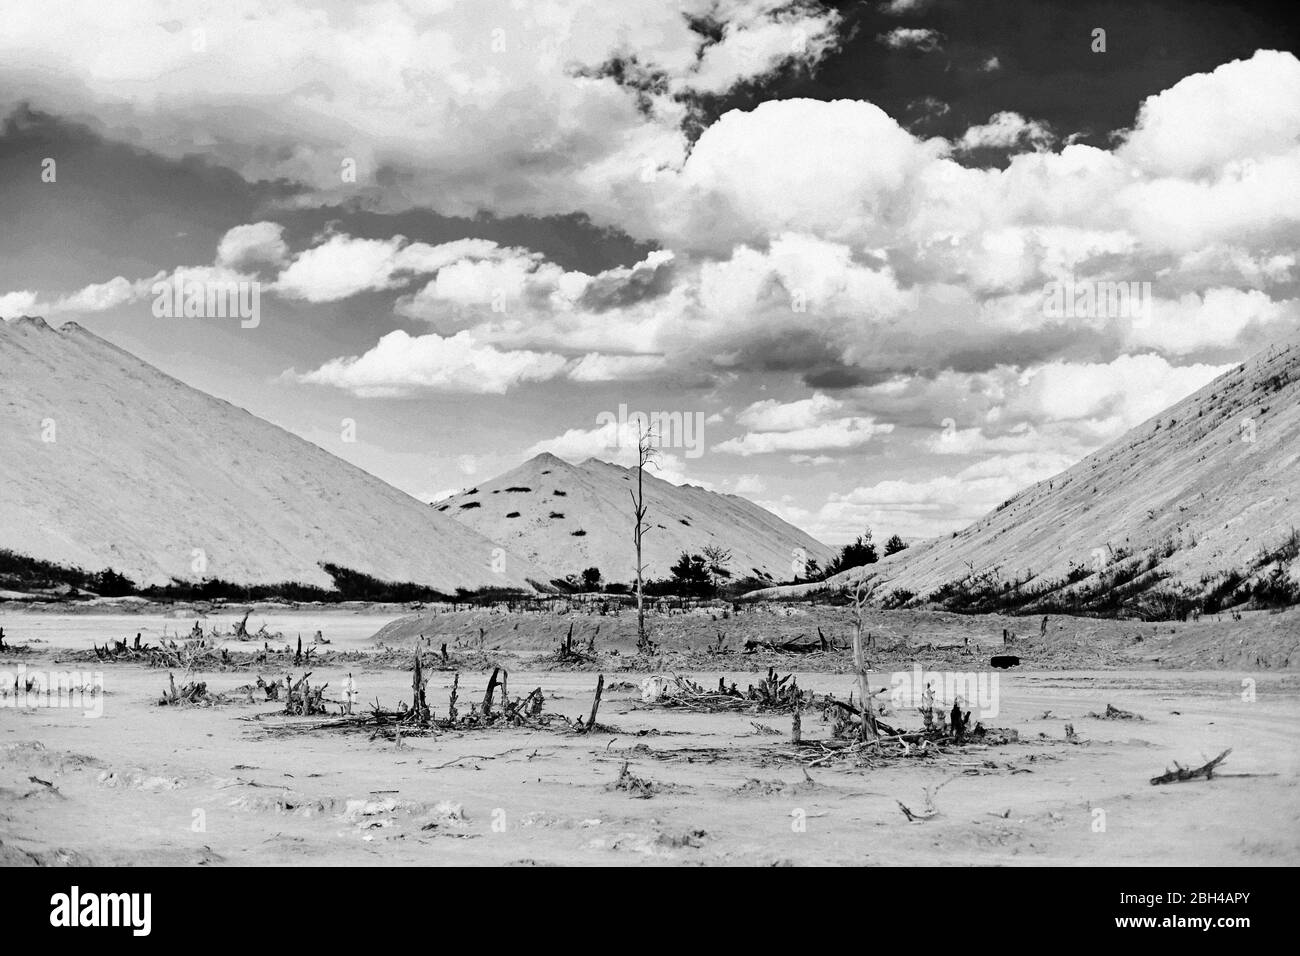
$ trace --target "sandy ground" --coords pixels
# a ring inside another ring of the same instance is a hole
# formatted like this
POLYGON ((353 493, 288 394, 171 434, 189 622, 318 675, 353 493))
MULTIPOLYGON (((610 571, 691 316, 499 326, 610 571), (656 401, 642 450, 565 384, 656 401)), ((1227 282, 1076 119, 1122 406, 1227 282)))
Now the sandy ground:
MULTIPOLYGON (((1126 669, 998 672, 998 714, 985 723, 1019 730, 1020 742, 862 768, 832 765, 805 770, 789 760, 788 715, 699 714, 642 704, 631 687, 641 674, 611 671, 600 720, 615 732, 587 736, 555 731, 492 730, 393 740, 359 732, 302 731, 303 719, 281 717, 274 702, 177 709, 156 706, 167 672, 133 664, 103 664, 102 717, 67 708, 0 708, 0 863, 9 864, 445 864, 1111 864, 1294 865, 1300 861, 1300 678, 1293 672, 1126 669), (1275 774, 1153 787, 1147 780, 1175 761, 1197 765, 1231 746, 1225 773, 1275 774), (630 772, 654 784, 649 799, 611 788, 625 762, 630 772), (896 801, 923 811, 928 789, 939 814, 924 822, 908 822, 896 801), (1144 721, 1095 720, 1108 703, 1144 715, 1144 721), (1065 724, 1072 723, 1081 742, 1065 742, 1065 724)), ((92 621, 85 615, 0 615, 10 645, 39 634, 25 655, 0 654, 0 670, 92 670, 94 665, 56 664, 60 649, 134 635, 145 616, 92 621)), ((511 667, 510 686, 515 695, 540 685, 549 710, 575 717, 589 709, 595 675, 530 668, 525 660, 511 667)), ((317 626, 352 645, 392 616, 324 611, 292 624, 310 635, 317 626)), ((399 668, 354 668, 361 701, 409 699, 410 674, 399 668)), ((703 683, 758 680, 739 656, 694 675, 703 683)), ((833 673, 800 673, 800 686, 847 696, 851 680, 833 673)), ((251 673, 193 674, 221 692, 251 681, 251 673)), ((434 709, 445 709, 452 674, 437 671, 427 687, 434 709)), ((313 674, 333 699, 349 668, 323 667, 313 674)), ((462 701, 481 695, 487 675, 478 670, 461 673, 462 701)), ((804 719, 804 737, 827 737, 830 729, 811 714, 804 719)), ((906 726, 920 726, 910 711, 890 718, 906 726)))

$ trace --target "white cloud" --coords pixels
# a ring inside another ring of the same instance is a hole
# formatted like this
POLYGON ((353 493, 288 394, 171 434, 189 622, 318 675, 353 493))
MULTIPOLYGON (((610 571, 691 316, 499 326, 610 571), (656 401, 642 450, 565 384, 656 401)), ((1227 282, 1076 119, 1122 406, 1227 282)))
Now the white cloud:
POLYGON ((634 426, 629 425, 621 429, 617 422, 608 422, 591 429, 568 429, 559 436, 538 442, 524 452, 525 457, 529 458, 545 452, 569 461, 580 461, 592 457, 605 458, 616 450, 621 450, 625 458, 630 454, 629 464, 636 464, 637 437, 634 426))
POLYGON ((424 390, 469 393, 501 394, 520 383, 542 381, 556 377, 565 369, 564 357, 550 353, 526 351, 505 351, 476 342, 468 332, 462 332, 446 338, 436 334, 413 336, 399 330, 384 335, 373 348, 359 357, 333 359, 314 371, 293 375, 299 382, 339 387, 362 397, 388 397, 414 394, 424 390))
MULTIPOLYGON (((638 462, 638 433, 636 423, 631 421, 621 425, 616 421, 609 421, 591 429, 571 428, 558 436, 537 442, 523 452, 525 459, 546 452, 571 462, 579 462, 589 458, 594 458, 626 467, 635 467, 638 462)), ((647 473, 674 484, 691 483, 712 489, 711 483, 698 477, 687 477, 685 460, 673 451, 657 448, 653 461, 647 465, 647 473)))
POLYGON ((712 93, 724 92, 742 80, 770 73, 787 62, 794 61, 809 65, 818 62, 837 44, 839 15, 827 11, 814 16, 797 9, 774 14, 765 19, 732 21, 724 26, 721 40, 706 47, 696 69, 683 82, 692 89, 712 93))
POLYGON ((282 296, 320 303, 340 300, 364 291, 388 288, 393 285, 397 253, 404 240, 400 235, 386 240, 357 238, 341 234, 330 236, 323 242, 298 254, 276 281, 273 289, 282 296))
POLYGON ((511 0, 409 5, 385 0, 361 0, 326 12, 308 0, 207 6, 200 16, 167 0, 140 0, 125 8, 82 2, 55 9, 34 0, 11 0, 0 37, 0 85, 7 103, 28 101, 37 109, 94 116, 106 131, 176 158, 198 151, 254 180, 286 179, 315 187, 307 202, 383 198, 452 215, 565 213, 599 204, 638 177, 645 161, 679 163, 688 145, 680 127, 688 108, 679 97, 695 88, 722 94, 733 84, 759 78, 786 64, 813 64, 835 44, 840 15, 819 5, 772 2, 626 0, 618 4, 563 2, 522 5, 511 0), (657 81, 652 89, 625 90, 599 66, 631 51, 657 81), (703 48, 687 17, 712 19, 723 31, 723 41, 703 48), (345 161, 356 171, 355 183, 341 175, 345 161), (385 173, 402 185, 389 190, 385 173))
POLYGON ((1136 124, 1118 153, 1158 175, 1191 176, 1218 171, 1234 160, 1260 160, 1267 156, 1293 155, 1300 132, 1300 74, 1295 57, 1287 52, 1260 50, 1250 58, 1224 64, 1209 73, 1192 74, 1170 88, 1147 98, 1140 108, 1136 124))
POLYGON ((665 369, 667 364, 663 356, 621 355, 608 355, 597 353, 588 353, 576 362, 567 373, 572 381, 583 382, 626 381, 648 378, 665 369))
POLYGON ((35 314, 35 310, 38 300, 38 296, 36 292, 28 290, 0 293, 0 318, 10 318, 25 315, 35 314))
POLYGON ((1159 355, 1149 354, 1122 355, 1108 363, 1073 363, 1054 361, 1024 372, 1000 414, 1012 417, 1043 418, 1056 422, 1116 419, 1119 432, 1136 425, 1203 386, 1230 367, 1200 364, 1175 367, 1159 355))
POLYGON ((811 398, 784 403, 773 400, 765 400, 751 404, 736 416, 737 424, 759 431, 791 431, 807 428, 822 421, 843 407, 842 402, 820 393, 815 393, 811 398))
POLYGON ((890 15, 901 15, 918 12, 929 6, 930 0, 886 0, 881 6, 881 12, 890 15))
POLYGON ((1131 348, 1157 348, 1171 355, 1185 355, 1208 349, 1228 349, 1241 339, 1245 331, 1252 326, 1265 328, 1283 326, 1291 330, 1300 328, 1300 299, 1275 301, 1261 291, 1213 287, 1202 294, 1189 293, 1175 301, 1155 299, 1150 319, 1134 323, 1129 329, 1128 342, 1131 348))
POLYGON ((166 276, 164 272, 153 277, 131 281, 120 275, 102 283, 92 283, 77 291, 46 300, 33 291, 10 292, 0 295, 0 316, 29 314, 55 318, 67 315, 101 312, 141 300, 148 292, 154 282, 166 276))
POLYGON ((734 454, 746 457, 777 452, 804 452, 831 449, 844 449, 858 447, 865 444, 877 435, 889 433, 895 427, 891 424, 877 424, 874 419, 867 417, 846 417, 799 429, 775 432, 748 432, 743 437, 729 439, 713 447, 714 451, 727 454, 734 454))
POLYGON ((917 481, 889 480, 856 488, 846 494, 834 495, 817 511, 809 515, 805 526, 811 533, 843 538, 845 529, 875 528, 881 535, 897 533, 908 539, 930 537, 977 519, 1001 502, 1028 485, 1058 473, 1073 464, 1073 459, 1048 452, 1028 452, 989 458, 956 472, 917 481))
POLYGON ((218 265, 237 270, 260 264, 279 266, 287 259, 288 247, 283 238, 283 225, 269 221, 261 221, 256 223, 240 225, 227 231, 219 242, 216 259, 218 265))
POLYGON ((644 231, 670 236, 674 248, 701 247, 721 251, 741 242, 759 242, 786 232, 803 233, 838 242, 850 237, 862 241, 885 235, 883 215, 889 202, 908 185, 911 174, 947 149, 942 140, 929 144, 917 140, 877 106, 863 101, 790 99, 763 102, 750 111, 734 110, 724 114, 701 134, 680 172, 655 179, 651 214, 656 221, 644 231))
POLYGON ((882 35, 878 38, 880 42, 894 49, 909 48, 914 48, 929 52, 939 48, 941 37, 935 30, 927 28, 913 28, 897 27, 882 35))
POLYGON ((1036 149, 1046 148, 1053 140, 1050 130, 1037 120, 1029 120, 1015 112, 1004 111, 993 114, 987 123, 968 128, 955 144, 957 149, 964 151, 990 147, 1008 149, 1027 144, 1036 149))

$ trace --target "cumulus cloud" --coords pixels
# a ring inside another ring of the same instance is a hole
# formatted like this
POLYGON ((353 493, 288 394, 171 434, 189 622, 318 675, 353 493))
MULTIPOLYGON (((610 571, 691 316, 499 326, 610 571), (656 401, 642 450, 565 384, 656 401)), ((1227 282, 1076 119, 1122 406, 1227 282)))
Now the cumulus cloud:
POLYGON ((1300 72, 1291 53, 1264 50, 1245 60, 1235 60, 1207 73, 1190 75, 1166 90, 1144 100, 1135 125, 1118 152, 1157 175, 1188 176, 1218 172, 1234 160, 1259 160, 1271 156, 1294 156, 1300 131, 1300 72))
POLYGON ((862 446, 877 435, 890 433, 895 427, 891 424, 879 424, 870 417, 844 417, 801 428, 768 432, 749 432, 742 436, 721 442, 712 449, 717 452, 748 457, 753 455, 780 452, 805 452, 832 449, 847 449, 862 446))
MULTIPOLYGON (((549 453, 571 462, 578 462, 591 458, 607 461, 622 467, 635 467, 638 463, 638 430, 635 422, 607 421, 591 429, 574 428, 552 438, 539 441, 524 451, 524 457, 529 458, 542 453, 549 453)), ((711 488, 712 484, 697 477, 688 479, 684 459, 673 451, 660 448, 647 466, 647 473, 674 484, 683 484, 689 481, 701 486, 711 488)))
POLYGON ((53 9, 37 2, 8 3, 0 43, 0 85, 10 100, 61 113, 93 113, 106 130, 176 159, 198 151, 254 180, 289 180, 314 188, 307 201, 369 199, 429 206, 449 215, 565 213, 595 205, 638 175, 643 166, 679 162, 688 148, 682 125, 691 91, 721 93, 787 65, 812 65, 836 45, 841 15, 815 3, 630 0, 616 5, 565 2, 523 6, 507 0, 413 6, 362 0, 326 14, 306 0, 207 7, 201 17, 179 12, 169 0, 142 0, 124 10, 87 2, 53 9), (653 81, 637 88, 619 84, 629 71, 603 68, 628 59, 632 50, 653 81), (707 18, 720 28, 721 39, 707 43, 690 25, 707 18), (384 187, 394 180, 402 182, 401 195, 384 187))
POLYGON ((277 267, 284 262, 288 253, 288 247, 283 238, 283 225, 269 221, 261 221, 256 223, 240 225, 227 231, 219 242, 216 259, 218 265, 238 270, 264 264, 277 267))
POLYGON ((277 278, 274 288, 282 296, 320 303, 340 300, 364 291, 388 288, 395 284, 396 256, 403 239, 399 236, 387 240, 356 238, 345 235, 333 235, 320 244, 301 252, 277 278))
POLYGON ((894 49, 907 48, 916 48, 927 53, 939 48, 941 37, 935 30, 927 28, 915 28, 897 27, 878 37, 880 42, 894 49))
POLYGON ((667 364, 663 356, 621 355, 609 355, 597 353, 588 353, 574 363, 568 374, 570 379, 577 382, 627 381, 648 378, 666 369, 667 364))
POLYGON ((1049 452, 1024 452, 991 457, 951 474, 942 474, 920 480, 886 480, 834 495, 816 511, 807 513, 804 526, 813 532, 842 538, 845 529, 884 528, 910 539, 929 537, 976 519, 1024 487, 1062 471, 1074 463, 1074 459, 1049 452))
POLYGON ((721 39, 706 46, 697 65, 683 81, 684 85, 701 92, 722 93, 746 79, 768 74, 790 61, 808 64, 819 62, 838 42, 839 15, 829 11, 816 11, 810 6, 781 9, 780 5, 756 4, 750 8, 751 16, 742 15, 747 6, 740 4, 731 15, 738 17, 723 26, 721 39))
POLYGON ((737 424, 760 431, 792 431, 807 428, 826 419, 830 414, 842 408, 844 403, 816 392, 811 398, 782 403, 775 400, 765 400, 751 404, 736 416, 737 424))
POLYGON ((1056 422, 1114 419, 1119 432, 1138 424, 1204 385, 1231 367, 1197 364, 1177 367, 1158 355, 1148 354, 1122 355, 1108 363, 1076 363, 1054 361, 1024 372, 1003 408, 1002 415, 1045 418, 1056 422))
MULTIPOLYGON (((362 355, 335 359, 296 378, 377 396, 436 391, 501 392, 533 381, 660 382, 687 369, 716 384, 757 372, 809 391, 729 394, 742 433, 716 448, 737 457, 779 453, 795 464, 830 464, 892 427, 925 429, 918 451, 967 468, 963 457, 992 456, 994 473, 960 472, 997 500, 1044 462, 1086 451, 1199 386, 1250 349, 1298 328, 1295 250, 1300 243, 1300 60, 1268 50, 1179 82, 1136 106, 1136 123, 1107 150, 1078 144, 1015 112, 1000 112, 951 141, 916 135, 871 102, 782 99, 724 113, 688 142, 691 92, 717 93, 790 64, 812 64, 834 47, 838 15, 807 4, 716 2, 549 5, 473 4, 455 17, 369 1, 327 20, 294 3, 205 18, 206 54, 147 1, 126 14, 89 5, 77 13, 15 6, 0 37, 0 80, 39 107, 94 112, 108 130, 173 156, 201 150, 252 178, 286 178, 310 187, 302 202, 358 202, 383 210, 422 204, 452 215, 579 212, 657 247, 640 262, 588 275, 529 250, 468 237, 439 245, 325 233, 292 255, 276 222, 252 222, 227 232, 206 275, 274 274, 266 290, 295 301, 326 302, 387 290, 398 314, 428 324, 429 334, 390 333, 362 355), (1150 281, 1152 308, 1137 315, 1053 315, 1045 307, 1044 283, 1150 281), (999 169, 966 166, 967 153, 990 147, 1013 153, 999 169), (681 12, 712 17, 709 37, 693 31, 681 12)), ((17 290, 0 295, 0 312, 107 310, 140 301, 149 280, 117 277, 63 294, 17 290)), ((941 39, 932 29, 902 26, 881 40, 903 48, 934 49, 941 39)), ((945 516, 968 502, 929 478, 916 486, 945 516)), ((906 490, 875 487, 875 499, 835 502, 846 509, 883 508, 906 490)), ((580 431, 550 441, 588 447, 611 436, 580 431)), ((922 4, 895 0, 880 9, 901 17, 922 4)))
POLYGON ((372 349, 360 356, 330 360, 316 370, 301 374, 291 373, 299 382, 337 387, 362 397, 396 397, 430 391, 499 394, 521 383, 543 381, 559 375, 567 365, 564 357, 550 353, 521 350, 505 351, 476 342, 468 332, 462 332, 445 338, 435 333, 417 336, 398 330, 384 335, 372 349))
POLYGON ((994 114, 987 123, 968 128, 955 144, 957 149, 964 151, 987 148, 1011 149, 1026 144, 1037 149, 1047 148, 1054 140, 1050 131, 1044 124, 1034 120, 1029 120, 1015 112, 1004 111, 994 114))
POLYGON ((655 179, 651 213, 657 221, 644 227, 648 232, 671 237, 673 248, 722 251, 742 242, 760 243, 783 233, 803 233, 834 241, 884 238, 886 207, 907 189, 913 174, 944 151, 943 141, 920 142, 875 104, 853 100, 821 101, 792 99, 763 102, 750 111, 734 110, 723 115, 703 132, 679 172, 655 179))
POLYGON ((929 6, 931 0, 885 0, 880 8, 883 13, 890 15, 903 15, 922 11, 929 6))
POLYGON ((0 294, 0 316, 28 314, 39 315, 49 318, 60 318, 71 315, 102 312, 143 299, 156 281, 166 278, 166 274, 161 272, 150 278, 131 280, 119 275, 102 283, 92 283, 74 292, 46 299, 29 290, 0 294))
POLYGON ((1200 294, 1190 292, 1176 300, 1155 299, 1149 319, 1131 324, 1126 342, 1133 348, 1157 348, 1170 355, 1188 355, 1209 350, 1226 350, 1247 339, 1248 330, 1257 330, 1256 342, 1261 345, 1275 329, 1282 337, 1300 326, 1300 299, 1275 300, 1258 289, 1212 288, 1200 294))
POLYGON ((8 318, 35 313, 38 300, 38 296, 36 292, 28 290, 21 290, 0 294, 0 317, 8 318))

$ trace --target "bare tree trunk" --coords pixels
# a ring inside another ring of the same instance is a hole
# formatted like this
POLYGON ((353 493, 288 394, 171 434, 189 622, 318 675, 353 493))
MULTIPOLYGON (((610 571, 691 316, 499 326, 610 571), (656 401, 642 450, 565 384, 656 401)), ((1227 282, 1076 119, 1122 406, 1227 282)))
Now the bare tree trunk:
POLYGON ((601 701, 604 684, 603 674, 599 674, 588 722, 584 730, 589 733, 595 730, 598 710, 601 701))
POLYGON ((636 553, 636 585, 638 628, 638 646, 644 646, 645 639, 644 616, 643 571, 642 548, 643 522, 645 511, 643 504, 643 461, 638 468, 635 545, 636 553))
POLYGON ((859 740, 875 740, 878 735, 873 709, 873 703, 869 688, 863 634, 864 612, 869 596, 864 584, 859 584, 854 594, 854 618, 855 626, 853 646, 855 671, 857 675, 861 712, 859 731, 859 740))
POLYGON ((654 459, 653 434, 648 427, 645 432, 638 434, 638 464, 637 487, 635 493, 629 492, 632 496, 634 507, 634 542, 636 557, 636 583, 638 651, 642 653, 649 653, 651 647, 645 632, 644 601, 643 585, 644 581, 643 547, 643 536, 647 528, 645 521, 647 510, 644 502, 643 476, 646 465, 652 463, 654 459))

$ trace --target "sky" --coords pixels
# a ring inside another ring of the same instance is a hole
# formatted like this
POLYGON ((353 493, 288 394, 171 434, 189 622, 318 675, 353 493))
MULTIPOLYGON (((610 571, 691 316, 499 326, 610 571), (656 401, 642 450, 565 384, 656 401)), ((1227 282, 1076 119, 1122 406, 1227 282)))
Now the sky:
POLYGON ((661 416, 660 475, 751 498, 833 545, 871 529, 912 539, 955 531, 1030 483, 1056 473, 1300 325, 1300 63, 1285 3, 872 0, 840 4, 725 0, 546 2, 356 0, 110 3, 7 0, 0 22, 0 316, 73 320, 184 382, 248 409, 427 501, 476 484, 539 453, 633 461, 635 412, 661 416), (160 301, 179 288, 256 290, 256 317, 176 314, 160 301))

